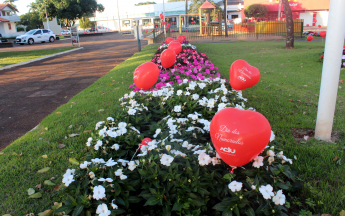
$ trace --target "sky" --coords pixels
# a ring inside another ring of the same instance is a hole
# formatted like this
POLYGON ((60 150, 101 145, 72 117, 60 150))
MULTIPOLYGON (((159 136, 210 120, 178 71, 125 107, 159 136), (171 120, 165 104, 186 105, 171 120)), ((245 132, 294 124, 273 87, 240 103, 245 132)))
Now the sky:
MULTIPOLYGON (((21 15, 27 13, 29 9, 27 6, 28 5, 32 2, 35 2, 35 0, 17 0, 19 1, 15 1, 15 5, 16 5, 19 11, 19 13, 17 14, 21 15)), ((119 2, 119 8, 124 7, 127 5, 133 5, 140 2, 153 1, 157 3, 162 3, 163 1, 164 0, 118 0, 119 2)), ((98 0, 98 3, 104 4, 102 5, 106 8, 116 7, 116 0, 98 0)), ((164 1, 166 2, 168 1, 166 0, 164 1)))

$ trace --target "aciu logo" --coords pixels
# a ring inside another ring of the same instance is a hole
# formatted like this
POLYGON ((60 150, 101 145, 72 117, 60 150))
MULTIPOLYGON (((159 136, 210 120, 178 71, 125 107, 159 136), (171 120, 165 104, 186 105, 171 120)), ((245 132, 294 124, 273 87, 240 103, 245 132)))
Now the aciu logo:
POLYGON ((222 151, 222 153, 231 154, 235 154, 236 150, 237 149, 233 149, 233 150, 229 147, 222 147, 221 146, 220 151, 222 151))
POLYGON ((244 77, 240 76, 238 76, 238 79, 243 82, 247 81, 246 80, 244 77))

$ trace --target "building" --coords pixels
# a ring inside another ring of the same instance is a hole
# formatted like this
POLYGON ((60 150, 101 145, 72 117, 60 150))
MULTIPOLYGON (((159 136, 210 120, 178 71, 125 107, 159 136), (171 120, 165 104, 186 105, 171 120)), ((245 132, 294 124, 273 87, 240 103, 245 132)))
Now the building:
POLYGON ((0 4, 0 32, 3 38, 4 37, 14 37, 19 35, 22 33, 17 33, 16 22, 18 22, 20 21, 20 17, 15 13, 19 11, 18 10, 10 4, 6 3, 8 4, 0 4))
MULTIPOLYGON (((233 23, 240 23, 244 17, 242 10, 243 10, 244 6, 244 0, 227 0, 227 8, 226 6, 227 14, 227 20, 231 20, 235 22, 233 23)), ((221 1, 216 4, 220 5, 218 6, 224 10, 224 3, 225 2, 221 1)))
MULTIPOLYGON (((330 0, 289 0, 289 4, 291 8, 293 15, 293 19, 304 19, 304 26, 308 25, 309 26, 316 26, 320 25, 323 26, 327 26, 329 9, 330 0)), ((263 4, 267 6, 268 10, 268 14, 266 18, 269 21, 278 20, 279 0, 244 0, 244 6, 245 8, 252 4, 263 4)), ((285 17, 283 5, 281 5, 281 18, 284 19, 285 17)))

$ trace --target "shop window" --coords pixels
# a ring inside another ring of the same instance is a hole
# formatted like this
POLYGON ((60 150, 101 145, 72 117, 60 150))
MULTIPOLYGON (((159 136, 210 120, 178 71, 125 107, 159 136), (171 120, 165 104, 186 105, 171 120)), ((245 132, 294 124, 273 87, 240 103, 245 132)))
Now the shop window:
POLYGON ((144 19, 142 20, 143 26, 150 26, 151 24, 151 19, 144 19))
POLYGON ((231 15, 231 19, 237 19, 238 17, 238 15, 231 15))
POLYGON ((11 23, 8 23, 8 27, 10 31, 12 28, 11 27, 11 23))
POLYGON ((123 20, 122 23, 122 27, 130 27, 130 20, 123 20))

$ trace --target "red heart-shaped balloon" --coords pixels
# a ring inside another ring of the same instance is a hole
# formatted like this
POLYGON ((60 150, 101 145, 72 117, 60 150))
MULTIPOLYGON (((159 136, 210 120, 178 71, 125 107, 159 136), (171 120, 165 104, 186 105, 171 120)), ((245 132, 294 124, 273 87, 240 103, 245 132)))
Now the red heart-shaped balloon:
POLYGON ((313 35, 312 37, 311 35, 307 37, 307 41, 312 41, 313 39, 313 35))
POLYGON ((271 129, 269 122, 262 114, 254 111, 243 110, 235 108, 225 108, 215 114, 210 125, 210 133, 212 142, 217 152, 224 162, 231 166, 239 167, 248 163, 261 153, 270 141, 271 129))
POLYGON ((166 39, 166 43, 168 44, 176 39, 173 39, 175 38, 169 37, 167 38, 166 39))
POLYGON ((233 89, 237 90, 241 90, 252 87, 253 86, 259 82, 260 78, 260 72, 257 68, 250 65, 244 60, 235 60, 237 61, 233 62, 230 68, 230 84, 233 89))
POLYGON ((326 31, 321 31, 320 34, 321 37, 325 37, 326 35, 326 31))
POLYGON ((146 90, 150 88, 155 84, 158 79, 159 73, 159 69, 157 65, 152 62, 147 62, 141 65, 136 68, 133 74, 133 79, 137 87, 140 89, 146 90))
POLYGON ((161 54, 161 64, 163 67, 164 68, 170 68, 176 61, 176 54, 174 50, 170 49, 168 49, 164 50, 161 54))
POLYGON ((175 52, 177 56, 182 50, 182 46, 180 42, 171 41, 173 42, 169 43, 168 48, 169 49, 171 49, 175 51, 175 52))
POLYGON ((183 43, 184 39, 185 41, 184 36, 180 35, 181 36, 178 36, 177 40, 181 43, 183 43))
POLYGON ((139 147, 140 148, 144 145, 148 145, 148 143, 152 141, 150 138, 144 138, 141 143, 139 147))

